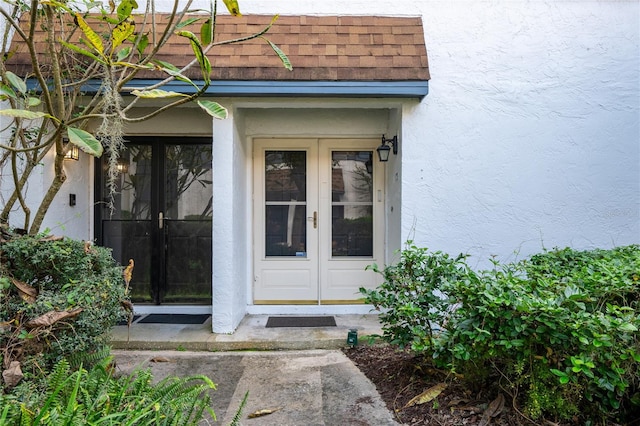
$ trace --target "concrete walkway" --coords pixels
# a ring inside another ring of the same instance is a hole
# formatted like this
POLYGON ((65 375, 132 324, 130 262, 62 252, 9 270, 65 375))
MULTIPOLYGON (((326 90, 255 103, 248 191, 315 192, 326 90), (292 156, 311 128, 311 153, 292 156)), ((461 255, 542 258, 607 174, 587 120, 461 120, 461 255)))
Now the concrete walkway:
POLYGON ((206 424, 229 425, 247 391, 249 395, 241 420, 242 425, 324 426, 343 425, 363 426, 397 425, 393 415, 385 406, 374 386, 339 349, 345 346, 349 329, 358 329, 359 344, 367 344, 366 336, 381 332, 376 315, 338 315, 336 319, 336 327, 308 328, 265 328, 268 316, 247 316, 236 332, 230 335, 212 335, 210 322, 200 325, 152 324, 134 324, 128 332, 126 326, 115 327, 112 334, 114 350, 118 369, 125 373, 139 367, 149 367, 157 380, 171 374, 180 376, 203 374, 211 378, 219 387, 212 395, 217 421, 209 418, 206 424), (258 410, 275 410, 271 414, 254 418, 247 417, 258 410))

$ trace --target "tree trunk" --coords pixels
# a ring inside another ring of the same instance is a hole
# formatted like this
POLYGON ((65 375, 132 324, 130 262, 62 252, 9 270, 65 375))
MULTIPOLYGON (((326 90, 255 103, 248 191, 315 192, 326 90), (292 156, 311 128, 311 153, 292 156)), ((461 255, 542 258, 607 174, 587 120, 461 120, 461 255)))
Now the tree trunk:
POLYGON ((63 168, 64 154, 59 150, 55 158, 55 176, 42 201, 34 217, 34 219, 29 230, 29 235, 36 235, 39 231, 45 216, 50 206, 66 179, 67 178, 63 168))

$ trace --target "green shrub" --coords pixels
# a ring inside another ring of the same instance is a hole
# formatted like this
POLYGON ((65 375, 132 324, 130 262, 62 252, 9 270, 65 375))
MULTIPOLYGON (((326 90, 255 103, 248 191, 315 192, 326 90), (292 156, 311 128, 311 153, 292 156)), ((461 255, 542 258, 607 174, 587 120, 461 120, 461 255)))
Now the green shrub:
POLYGON ((64 358, 75 360, 103 354, 109 341, 109 330, 126 316, 122 303, 127 301, 122 270, 114 261, 109 250, 99 247, 87 247, 83 242, 63 239, 22 236, 14 238, 0 244, 0 320, 5 324, 0 330, 0 347, 5 348, 2 354, 5 368, 12 361, 20 362, 26 380, 42 378, 54 364, 64 358), (40 323, 32 322, 40 317, 40 323))
POLYGON ((72 370, 68 362, 63 360, 56 364, 47 379, 47 388, 42 394, 27 403, 20 401, 15 396, 0 396, 0 425, 70 425, 74 424, 111 425, 197 425, 207 412, 215 419, 215 415, 211 407, 211 397, 209 391, 216 388, 214 383, 206 376, 194 376, 182 378, 169 377, 153 385, 150 369, 141 370, 119 378, 112 375, 111 358, 98 362, 89 372, 83 368, 72 370))
POLYGON ((545 252, 520 262, 503 265, 496 261, 492 270, 472 273, 460 256, 453 262, 448 256, 410 245, 402 254, 400 262, 382 270, 386 282, 374 291, 362 290, 368 302, 388 311, 381 313, 385 339, 429 354, 440 367, 445 366, 479 383, 495 382, 496 376, 505 381, 504 386, 518 395, 528 417, 537 419, 548 416, 558 419, 568 419, 578 415, 593 421, 629 420, 640 411, 640 341, 637 336, 640 325, 640 246, 630 246, 607 250, 579 251, 568 249, 545 252), (433 336, 434 322, 441 326, 441 332, 433 336), (433 267, 413 267, 416 265, 437 265, 433 267))
POLYGON ((380 317, 384 339, 403 348, 408 347, 415 351, 433 351, 439 331, 449 315, 451 307, 449 303, 447 290, 456 282, 464 282, 475 279, 474 273, 466 266, 463 254, 454 259, 441 252, 429 253, 427 249, 417 247, 409 241, 405 250, 400 253, 400 259, 396 264, 387 266, 382 270, 375 264, 367 268, 383 275, 384 281, 377 289, 369 290, 364 288, 360 290, 370 304, 381 309, 380 317))

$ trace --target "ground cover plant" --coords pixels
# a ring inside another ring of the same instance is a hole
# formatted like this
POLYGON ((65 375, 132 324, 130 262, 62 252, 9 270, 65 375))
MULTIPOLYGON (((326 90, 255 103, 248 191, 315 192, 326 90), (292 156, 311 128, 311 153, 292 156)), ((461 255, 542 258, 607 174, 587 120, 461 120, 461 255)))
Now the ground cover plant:
POLYGON ((130 307, 122 268, 112 258, 110 250, 79 241, 59 237, 45 236, 8 236, 0 244, 0 291, 2 298, 0 304, 0 345, 5 389, 19 387, 23 378, 27 382, 44 376, 64 357, 76 365, 103 358, 108 353, 109 331, 114 325, 127 317, 126 307, 130 307))
POLYGON ((441 385, 451 387, 463 384, 466 389, 491 389, 493 409, 507 405, 524 421, 539 424, 548 421, 570 424, 626 424, 640 417, 640 343, 638 339, 640 291, 640 246, 629 246, 606 250, 579 251, 570 249, 546 251, 521 261, 507 264, 494 261, 491 270, 473 271, 467 264, 464 256, 452 257, 440 252, 432 252, 409 243, 396 264, 378 270, 384 277, 384 283, 375 290, 362 290, 368 302, 382 309, 380 316, 385 341, 402 348, 408 348, 423 361, 427 360, 432 371, 446 372, 441 385))
POLYGON ((149 370, 136 371, 128 375, 119 375, 110 358, 109 332, 118 322, 127 319, 131 308, 128 296, 129 269, 117 265, 108 249, 92 246, 84 242, 49 236, 20 236, 13 233, 5 226, 0 226, 0 362, 2 366, 2 380, 0 388, 0 425, 65 425, 69 424, 118 425, 125 424, 136 425, 153 424, 196 425, 206 416, 215 418, 211 405, 210 393, 216 386, 205 376, 169 377, 156 384, 149 370))
POLYGON ((72 369, 69 363, 64 359, 57 363, 47 378, 47 390, 38 404, 28 404, 12 395, 0 396, 0 425, 71 425, 76 424, 105 425, 189 425, 198 424, 206 412, 215 420, 215 414, 211 408, 211 398, 208 392, 215 389, 215 385, 207 376, 194 376, 183 378, 170 376, 157 383, 153 383, 150 370, 141 370, 122 377, 114 376, 114 369, 109 357, 95 364, 89 371, 83 368, 72 369))

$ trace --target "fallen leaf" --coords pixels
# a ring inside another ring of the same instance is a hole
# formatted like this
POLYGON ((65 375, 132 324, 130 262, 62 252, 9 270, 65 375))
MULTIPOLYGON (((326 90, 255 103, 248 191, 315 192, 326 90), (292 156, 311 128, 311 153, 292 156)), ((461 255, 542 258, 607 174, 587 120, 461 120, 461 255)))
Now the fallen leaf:
POLYGON ((402 409, 404 409, 411 406, 423 404, 431 401, 437 397, 447 386, 445 383, 439 383, 426 390, 420 394, 410 400, 402 409))
POLYGON ((273 413, 283 408, 281 407, 276 407, 278 408, 268 409, 264 409, 256 411, 252 413, 247 416, 249 418, 255 418, 265 416, 273 413))
POLYGON ((26 302, 30 304, 35 302, 38 293, 37 289, 25 283, 14 278, 11 278, 12 283, 18 289, 20 297, 26 302))
POLYGON ((84 250, 85 254, 89 254, 93 252, 94 251, 92 247, 93 245, 92 241, 85 241, 84 244, 84 250))
POLYGON ((128 292, 129 284, 132 278, 132 273, 134 266, 134 261, 133 259, 129 259, 129 263, 127 267, 124 269, 123 274, 126 286, 125 289, 125 294, 129 293, 128 292))
POLYGON ((157 363, 167 362, 171 362, 169 358, 164 357, 160 356, 156 356, 158 357, 153 357, 151 360, 150 358, 150 362, 157 363))
POLYGON ((478 426, 485 426, 490 423, 491 419, 499 415, 502 411, 504 407, 505 401, 503 394, 498 394, 498 396, 492 401, 484 412, 481 420, 478 426))
POLYGON ((9 368, 3 371, 2 375, 4 383, 8 388, 12 388, 16 386, 21 380, 24 376, 21 370, 20 363, 19 361, 11 361, 9 368))
POLYGON ((33 328, 46 326, 50 326, 61 320, 75 317, 84 310, 81 308, 77 308, 70 311, 50 311, 36 318, 25 323, 25 326, 30 329, 33 328))

